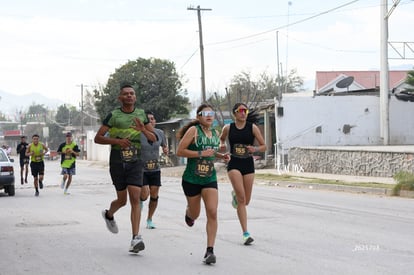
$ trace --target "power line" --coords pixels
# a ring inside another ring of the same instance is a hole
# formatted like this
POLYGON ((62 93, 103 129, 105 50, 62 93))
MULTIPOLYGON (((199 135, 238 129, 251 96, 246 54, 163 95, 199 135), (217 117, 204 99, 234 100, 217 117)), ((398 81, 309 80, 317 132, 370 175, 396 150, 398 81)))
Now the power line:
POLYGON ((269 30, 250 35, 242 37, 229 40, 218 42, 209 43, 206 45, 210 46, 222 44, 229 43, 242 40, 247 39, 258 36, 273 32, 283 28, 285 28, 305 22, 315 18, 332 12, 359 1, 360 0, 355 0, 350 2, 349 2, 334 8, 328 9, 330 10, 323 11, 317 14, 297 21, 273 28, 269 30))

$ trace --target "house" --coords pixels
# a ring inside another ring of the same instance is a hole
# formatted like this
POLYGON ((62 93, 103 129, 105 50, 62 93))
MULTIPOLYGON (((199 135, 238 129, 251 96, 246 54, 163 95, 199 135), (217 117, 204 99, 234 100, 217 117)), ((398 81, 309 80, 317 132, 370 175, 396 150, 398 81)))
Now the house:
MULTIPOLYGON (((316 72, 315 94, 311 95, 301 94, 284 95, 284 99, 276 103, 276 128, 278 155, 286 155, 290 148, 306 146, 369 146, 383 144, 380 131, 380 117, 379 72, 375 71, 333 71, 331 72, 316 72), (345 79, 349 79, 344 86, 336 84, 345 79)), ((414 128, 407 125, 414 125, 414 103, 406 100, 400 100, 397 96, 399 92, 390 93, 389 107, 390 145, 409 145, 414 144, 414 128)), ((405 89, 405 81, 408 71, 390 71, 390 91, 405 89)))
MULTIPOLYGON (((317 71, 315 81, 315 91, 317 95, 322 95, 326 94, 330 95, 334 93, 349 92, 353 91, 370 90, 372 91, 379 90, 380 82, 380 71, 317 71)), ((405 82, 407 77, 408 71, 398 70, 400 71, 389 71, 389 90, 397 93, 403 90, 408 86, 405 82)))

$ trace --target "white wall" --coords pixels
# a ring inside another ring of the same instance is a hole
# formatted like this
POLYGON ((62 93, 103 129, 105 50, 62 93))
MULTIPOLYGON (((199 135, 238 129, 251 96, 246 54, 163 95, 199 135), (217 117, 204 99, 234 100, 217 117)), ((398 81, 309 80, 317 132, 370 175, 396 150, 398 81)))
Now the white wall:
MULTIPOLYGON (((283 149, 287 149, 296 146, 335 146, 358 145, 382 145, 382 140, 380 136, 380 123, 379 96, 321 96, 289 97, 288 95, 283 98, 281 106, 285 109, 283 117, 276 117, 277 121, 278 137, 283 149), (344 125, 350 125, 350 132, 347 134, 343 132, 344 125), (317 126, 321 126, 321 133, 316 132, 317 126)), ((393 95, 390 100, 390 144, 395 145, 414 144, 414 102, 405 102, 397 100, 393 95)))
POLYGON ((86 136, 87 160, 100 161, 108 161, 109 163, 110 145, 103 145, 94 143, 94 138, 96 134, 96 132, 92 131, 88 131, 86 136))

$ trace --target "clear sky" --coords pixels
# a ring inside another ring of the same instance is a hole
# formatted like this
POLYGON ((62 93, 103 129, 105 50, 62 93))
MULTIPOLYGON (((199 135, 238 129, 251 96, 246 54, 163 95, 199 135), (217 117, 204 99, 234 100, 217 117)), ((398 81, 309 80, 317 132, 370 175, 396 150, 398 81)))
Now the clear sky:
MULTIPOLYGON (((154 57, 173 61, 179 73, 184 76, 184 87, 188 90, 193 102, 201 98, 199 41, 197 12, 187 9, 190 5, 212 10, 202 12, 206 84, 207 94, 214 92, 223 92, 234 76, 243 71, 250 72, 255 80, 261 72, 277 75, 278 59, 281 66, 281 73, 294 68, 303 77, 308 88, 313 89, 315 72, 329 70, 380 70, 380 10, 381 0, 363 0, 357 1, 337 0, 321 1, 299 0, 295 1, 261 0, 256 1, 212 0, 187 1, 177 0, 160 1, 126 0, 0 0, 0 90, 21 95, 33 92, 60 99, 76 106, 80 101, 80 83, 90 87, 104 85, 112 73, 129 60, 154 57)), ((414 0, 402 0, 389 17, 389 41, 407 42, 414 41, 414 0)), ((414 60, 389 59, 390 69, 413 69, 414 60)), ((390 48, 388 57, 398 57, 390 48)), ((388 1, 388 10, 392 5, 393 1, 388 1)), ((413 52, 405 54, 414 57, 413 52)))

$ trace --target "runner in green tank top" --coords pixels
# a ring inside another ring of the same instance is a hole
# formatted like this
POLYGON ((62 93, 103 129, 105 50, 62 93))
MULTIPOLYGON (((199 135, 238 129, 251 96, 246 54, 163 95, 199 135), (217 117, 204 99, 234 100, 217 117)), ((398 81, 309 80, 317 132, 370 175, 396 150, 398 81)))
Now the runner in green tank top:
POLYGON ((43 190, 44 168, 45 170, 44 161, 44 154, 49 150, 47 146, 39 141, 39 135, 35 133, 32 137, 32 142, 27 148, 26 152, 26 156, 30 157, 31 162, 30 163, 31 173, 34 178, 35 196, 39 196, 39 188, 43 190))
POLYGON ((111 145, 110 159, 109 163, 111 179, 116 190, 117 198, 111 202, 109 209, 102 211, 102 215, 106 223, 108 230, 113 233, 118 233, 118 228, 113 216, 121 207, 125 206, 129 196, 131 207, 131 216, 132 238, 128 252, 137 253, 146 248, 139 232, 139 228, 141 215, 140 206, 140 199, 143 176, 143 163, 140 157, 140 142, 141 134, 144 134, 149 141, 156 141, 153 127, 149 124, 146 116, 144 110, 135 108, 136 98, 135 90, 129 85, 124 85, 120 90, 118 98, 121 104, 121 108, 115 109, 105 118, 94 139, 95 143, 111 145))
POLYGON ((65 136, 65 142, 61 143, 58 148, 57 152, 61 155, 61 169, 62 167, 61 173, 62 177, 61 188, 64 189, 64 194, 67 195, 69 194, 68 189, 72 182, 73 175, 76 175, 76 159, 80 154, 80 150, 77 144, 72 139, 72 133, 68 132, 65 136))
POLYGON ((215 113, 211 105, 205 104, 201 104, 196 111, 197 119, 192 121, 181 129, 178 133, 180 141, 177 151, 177 156, 183 157, 187 157, 187 164, 182 179, 182 187, 187 200, 187 208, 185 214, 185 221, 189 227, 194 226, 194 221, 199 217, 201 200, 202 199, 205 205, 207 220, 206 229, 207 227, 207 248, 203 259, 204 263, 209 264, 216 263, 216 257, 213 250, 216 237, 218 224, 217 219, 218 197, 218 192, 216 172, 213 161, 217 157, 224 159, 228 159, 228 155, 217 153, 219 142, 219 137, 217 131, 211 128, 214 121, 215 113))

